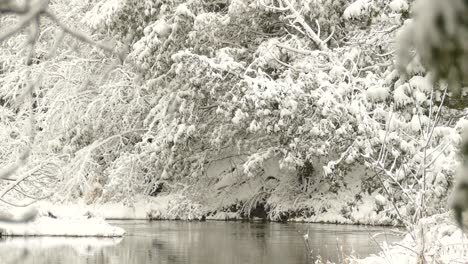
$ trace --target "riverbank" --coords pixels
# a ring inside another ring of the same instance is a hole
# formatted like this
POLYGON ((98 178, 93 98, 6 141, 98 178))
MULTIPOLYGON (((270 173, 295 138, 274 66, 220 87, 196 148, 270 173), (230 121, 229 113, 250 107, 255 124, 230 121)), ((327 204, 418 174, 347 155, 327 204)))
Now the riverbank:
POLYGON ((89 212, 78 211, 65 213, 59 210, 50 211, 43 208, 38 208, 30 207, 25 209, 14 209, 9 211, 10 218, 2 218, 0 221, 0 237, 102 237, 121 237, 125 235, 125 230, 119 227, 114 226, 108 223, 104 218, 93 215, 89 212), (23 215, 32 215, 28 218, 24 218, 23 215))
POLYGON ((270 209, 264 204, 257 204, 248 215, 245 211, 246 204, 240 201, 228 207, 219 208, 212 204, 201 204, 192 200, 181 194, 168 194, 155 197, 145 196, 137 196, 132 203, 119 202, 99 204, 86 204, 82 199, 72 203, 61 203, 41 202, 37 203, 37 207, 42 211, 65 217, 75 214, 83 215, 88 214, 110 220, 176 220, 201 221, 206 220, 229 221, 243 220, 244 221, 258 221, 312 223, 345 224, 371 225, 390 226, 399 226, 397 222, 385 220, 382 216, 375 212, 374 200, 371 196, 367 197, 367 203, 363 203, 355 213, 353 218, 345 218, 342 214, 343 210, 339 208, 343 206, 336 198, 334 201, 330 199, 322 202, 322 207, 324 203, 331 205, 328 210, 317 215, 314 211, 314 207, 318 203, 310 203, 309 208, 303 203, 298 203, 287 208, 285 204, 280 205, 286 210, 282 217, 270 217, 273 212, 267 211, 270 209))
MULTIPOLYGON (((204 180, 189 183, 179 184, 175 187, 168 182, 160 183, 160 189, 153 196, 145 195, 136 195, 125 198, 119 196, 119 190, 103 188, 102 195, 85 194, 83 198, 66 200, 66 205, 78 210, 89 211, 107 219, 193 220, 244 220, 261 219, 266 221, 285 222, 307 222, 396 226, 402 224, 401 217, 411 218, 413 213, 412 204, 406 204, 399 201, 393 204, 384 196, 378 182, 364 166, 352 166, 341 183, 329 183, 325 178, 318 175, 309 179, 307 185, 307 190, 302 189, 297 185, 297 175, 293 172, 280 169, 278 161, 270 160, 264 164, 264 176, 254 177, 248 177, 236 174, 226 163, 210 166, 210 172, 204 180), (395 205, 398 209, 400 216, 395 212, 395 205)), ((69 210, 46 202, 46 206, 63 210, 69 210)), ((53 201, 61 206, 65 202, 56 196, 53 201)))
POLYGON ((389 244, 383 243, 381 253, 362 259, 350 258, 349 263, 362 264, 388 264, 433 263, 468 263, 468 236, 454 223, 453 219, 449 213, 444 213, 421 219, 412 232, 408 233, 403 240, 397 243, 389 244))

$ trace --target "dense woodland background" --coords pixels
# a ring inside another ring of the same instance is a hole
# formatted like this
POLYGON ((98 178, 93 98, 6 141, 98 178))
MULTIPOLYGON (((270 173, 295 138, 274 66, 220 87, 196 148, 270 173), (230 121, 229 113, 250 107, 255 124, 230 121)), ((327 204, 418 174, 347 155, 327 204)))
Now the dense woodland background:
MULTIPOLYGON (((448 194, 453 184, 461 129, 466 123, 464 88, 448 89, 452 82, 434 82, 440 77, 453 77, 452 72, 426 71, 435 64, 414 53, 427 30, 413 30, 416 23, 435 28, 441 27, 430 5, 440 7, 436 0, 427 2, 427 21, 409 19, 413 1, 334 0, 88 0, 50 0, 47 7, 62 25, 47 17, 42 20, 32 50, 28 44, 30 32, 26 29, 0 43, 0 165, 7 168, 12 164, 25 163, 15 174, 24 176, 24 181, 0 195, 5 204, 25 205, 38 199, 72 203, 82 200, 88 204, 123 202, 130 205, 144 195, 167 198, 171 207, 170 214, 156 217, 183 219, 221 218, 234 215, 247 218, 260 217, 279 221, 290 219, 346 223, 411 224, 422 217, 446 211, 448 194), (85 33, 99 45, 92 45, 63 30, 65 26, 85 33), (21 157, 29 147, 31 151, 26 163, 21 157)), ((0 15, 0 35, 19 22, 17 16, 0 15)), ((458 10, 447 5, 444 19, 458 10)), ((441 43, 443 38, 435 33, 432 43, 441 43)))

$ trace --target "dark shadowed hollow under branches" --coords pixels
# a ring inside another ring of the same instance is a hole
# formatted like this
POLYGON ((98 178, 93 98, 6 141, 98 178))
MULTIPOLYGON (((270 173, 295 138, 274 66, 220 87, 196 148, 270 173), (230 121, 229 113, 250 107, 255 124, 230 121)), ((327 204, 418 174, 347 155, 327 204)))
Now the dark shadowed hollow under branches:
POLYGON ((468 187, 468 2, 459 0, 39 0, 0 0, 0 263, 294 263, 467 263, 468 187))

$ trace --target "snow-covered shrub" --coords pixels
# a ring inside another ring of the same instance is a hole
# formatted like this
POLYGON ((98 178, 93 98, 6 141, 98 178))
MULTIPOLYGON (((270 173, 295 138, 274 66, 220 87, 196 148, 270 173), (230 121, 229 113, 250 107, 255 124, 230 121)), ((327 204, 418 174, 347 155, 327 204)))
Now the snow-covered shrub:
POLYGON ((357 0, 348 6, 345 10, 342 16, 346 19, 358 19, 369 13, 369 9, 371 4, 371 0, 357 0))
POLYGON ((407 1, 405 0, 394 0, 389 3, 389 7, 393 12, 397 13, 406 12, 404 11, 409 11, 409 5, 407 1))
MULTIPOLYGON (((135 4, 123 1, 119 5, 99 4, 88 13, 89 21, 98 21, 95 26, 124 37, 130 28, 136 29, 129 58, 143 77, 143 84, 119 107, 148 98, 132 111, 104 115, 116 126, 103 132, 108 135, 120 126, 146 130, 126 143, 119 143, 125 153, 109 156, 116 150, 101 147, 91 158, 103 157, 103 164, 92 169, 104 175, 104 199, 120 199, 112 196, 120 188, 126 188, 125 193, 149 193, 162 182, 184 182, 194 184, 205 174, 211 163, 229 154, 246 157, 242 173, 253 178, 262 177, 263 163, 270 158, 278 159, 281 167, 296 170, 312 162, 317 171, 314 176, 331 183, 330 190, 346 188, 345 180, 350 167, 363 163, 382 179, 369 184, 376 193, 388 200, 378 199, 379 215, 396 223, 398 217, 413 218, 416 211, 435 212, 440 210, 445 198, 444 190, 450 187, 457 133, 446 124, 436 121, 438 106, 427 109, 433 101, 440 101, 441 97, 433 88, 428 76, 424 77, 424 69, 414 62, 410 81, 399 80, 397 72, 388 64, 384 50, 390 48, 392 28, 398 27, 404 13, 408 11, 412 1, 246 1, 237 0, 220 7, 197 1, 180 2, 176 1, 140 2, 135 10, 123 12, 135 4), (325 52, 311 50, 315 45, 297 24, 292 32, 289 3, 316 33, 321 30, 322 40, 334 31, 337 39, 350 29, 352 33, 346 41, 360 43, 360 49, 348 45, 325 52), (118 118, 129 115, 136 117, 134 124, 118 118), (406 214, 398 216, 393 205, 406 214), (395 13, 401 14, 394 19, 388 16, 395 13), (376 33, 367 35, 365 29, 376 33), (421 207, 429 203, 427 211, 421 207), (422 197, 420 189, 427 190, 422 197), (351 24, 345 28, 342 23, 351 24)), ((78 143, 71 153, 88 144, 105 128, 97 126, 87 129, 77 122, 77 130, 66 137, 78 143)), ((303 190, 300 180, 291 175, 285 175, 289 187, 282 189, 303 190)), ((107 109, 96 101, 86 116, 107 109)), ((109 107, 120 106, 119 99, 103 92, 104 98, 111 98, 109 107)), ((87 180, 92 181, 95 174, 88 172, 87 180)))
MULTIPOLYGON (((337 196, 353 186, 351 201, 338 209, 341 219, 352 221, 412 222, 421 215, 440 212, 452 180, 458 132, 443 108, 438 105, 444 97, 443 85, 434 85, 417 59, 405 66, 410 72, 408 79, 399 78, 398 73, 390 63, 393 34, 408 8, 405 1, 282 1, 238 0, 214 4, 207 1, 123 1, 96 1, 84 20, 90 27, 129 45, 130 54, 125 64, 102 69, 102 55, 94 50, 88 56, 93 60, 81 60, 70 55, 52 62, 43 76, 47 76, 37 91, 38 115, 38 139, 53 155, 66 157, 67 166, 60 191, 69 194, 68 198, 91 197, 93 202, 120 201, 138 194, 158 195, 162 191, 181 191, 180 184, 210 189, 220 178, 206 179, 210 166, 221 159, 237 157, 242 161, 232 166, 238 175, 236 184, 267 178, 264 165, 274 159, 280 169, 287 169, 292 173, 275 175, 276 187, 264 188, 238 203, 248 210, 260 200, 278 217, 289 210, 279 200, 307 214, 326 214, 332 205, 325 202, 315 210, 305 210, 306 202, 324 192, 337 196), (366 173, 349 175, 354 167, 365 167, 366 173), (317 43, 309 31, 320 32, 323 43, 317 43), (359 204, 365 204, 365 210, 359 211, 359 204), (333 40, 325 39, 334 31, 333 40), (95 74, 104 71, 106 76, 95 74)), ((9 74, 0 74, 0 101, 10 105, 24 90, 26 72, 9 59, 2 67, 9 74)), ((15 108, 8 105, 8 111, 2 111, 1 127, 9 127, 15 108)), ((17 118, 13 127, 0 134, 6 139, 18 130, 23 119, 17 118)), ((2 156, 8 156, 12 148, 4 148, 2 156)), ((24 144, 19 137, 13 144, 24 144)))
POLYGON ((152 21, 156 20, 158 16, 163 14, 168 7, 168 3, 163 3, 171 1, 146 0, 142 1, 122 0, 111 0, 109 1, 100 1, 96 2, 92 9, 88 12, 86 14, 82 21, 94 30, 102 30, 122 39, 131 42, 140 38, 143 33, 144 25, 152 21))
POLYGON ((466 61, 468 61, 468 47, 466 44, 466 35, 468 29, 463 21, 468 13, 468 6, 464 1, 458 0, 453 0, 446 3, 434 0, 428 1, 416 1, 415 5, 413 18, 405 24, 399 35, 398 50, 398 63, 401 71, 406 72, 411 62, 408 55, 410 55, 414 49, 425 68, 432 72, 434 81, 441 80, 448 80, 450 90, 455 97, 459 97, 461 93, 461 82, 466 81, 467 77, 465 73, 467 70, 466 61))

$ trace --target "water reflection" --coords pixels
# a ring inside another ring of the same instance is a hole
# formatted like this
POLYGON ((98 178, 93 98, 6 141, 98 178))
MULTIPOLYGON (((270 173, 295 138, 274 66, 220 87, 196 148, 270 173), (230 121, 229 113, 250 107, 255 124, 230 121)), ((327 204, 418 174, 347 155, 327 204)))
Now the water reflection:
MULTIPOLYGON (((7 237, 5 238, 0 238, 0 255, 1 263, 10 263, 14 264, 25 263, 63 263, 69 257, 75 256, 79 259, 85 259, 90 256, 94 257, 102 253, 102 249, 106 247, 112 247, 118 245, 124 238, 96 238, 90 237, 74 238, 52 237, 7 237)), ((75 262, 71 261, 70 263, 89 263, 87 262, 75 262)), ((97 262, 101 264, 106 262, 97 262)))
POLYGON ((310 244, 315 254, 320 254, 322 259, 340 262, 343 255, 347 255, 353 251, 358 255, 365 256, 380 251, 376 242, 381 242, 386 240, 390 243, 396 239, 395 235, 381 236, 374 241, 371 236, 377 232, 390 231, 389 229, 371 227, 312 224, 249 223, 235 222, 176 222, 162 221, 156 222, 134 221, 116 221, 112 223, 122 227, 127 230, 127 236, 123 239, 69 238, 13 238, 0 240, 0 258, 4 264, 7 258, 10 262, 24 255, 19 263, 49 264, 60 263, 79 264, 162 263, 192 263, 196 264, 225 263, 276 263, 280 264, 289 263, 313 263, 313 259, 307 255, 302 237, 308 231, 310 244))

